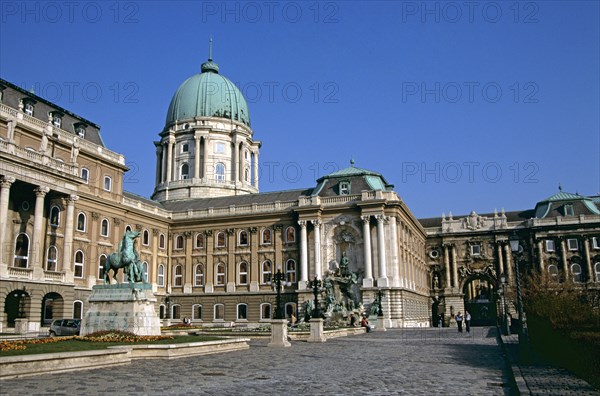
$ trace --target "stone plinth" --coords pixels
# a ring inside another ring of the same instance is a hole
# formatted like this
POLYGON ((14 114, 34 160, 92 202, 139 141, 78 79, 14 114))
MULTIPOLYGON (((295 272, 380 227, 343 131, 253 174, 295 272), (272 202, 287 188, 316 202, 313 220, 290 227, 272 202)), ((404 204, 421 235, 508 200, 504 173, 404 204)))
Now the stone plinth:
POLYGON ((387 331, 385 320, 383 316, 378 316, 376 324, 375 331, 387 331))
POLYGON ((321 318, 311 318, 309 322, 310 324, 310 336, 307 342, 326 342, 326 338, 324 335, 323 324, 324 320, 321 318))
POLYGON ((270 347, 290 347, 291 345, 287 340, 287 327, 288 321, 285 319, 275 319, 271 321, 271 342, 267 345, 270 347))
POLYGON ((15 321, 15 333, 20 334, 26 334, 28 331, 28 319, 26 318, 16 318, 15 321))
POLYGON ((81 330, 81 335, 85 335, 99 331, 110 330, 128 331, 138 335, 161 335, 160 322, 153 305, 157 300, 152 292, 152 285, 144 283, 135 283, 131 285, 127 284, 97 285, 93 287, 92 293, 88 299, 89 307, 83 318, 81 330))

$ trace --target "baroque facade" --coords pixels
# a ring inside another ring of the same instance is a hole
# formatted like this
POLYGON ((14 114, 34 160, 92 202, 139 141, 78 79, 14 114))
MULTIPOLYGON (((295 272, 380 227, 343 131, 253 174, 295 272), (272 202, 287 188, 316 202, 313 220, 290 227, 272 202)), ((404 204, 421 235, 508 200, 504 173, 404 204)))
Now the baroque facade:
POLYGON ((240 91, 220 73, 218 65, 209 59, 197 74, 185 81, 172 97, 165 124, 156 141, 156 184, 151 200, 122 190, 127 169, 124 156, 106 148, 97 125, 5 80, 0 80, 0 307, 0 329, 13 327, 17 318, 26 318, 30 330, 35 332, 55 318, 83 316, 92 287, 103 282, 102 266, 108 254, 115 251, 126 229, 141 231, 137 245, 147 278, 160 302, 156 308, 161 319, 178 321, 188 316, 195 323, 216 326, 268 322, 273 316, 276 293, 271 282, 278 269, 286 276, 282 295, 287 315, 302 316, 305 302, 312 299, 309 281, 335 271, 345 257, 350 271, 357 274, 356 287, 363 305, 369 309, 379 289, 384 291, 383 310, 387 327, 432 326, 442 314, 447 322, 458 311, 469 309, 481 323, 495 322, 500 273, 507 273, 510 287, 515 284, 515 262, 506 241, 516 231, 523 247, 521 271, 542 270, 559 280, 567 277, 595 288, 600 280, 600 198, 560 192, 527 211, 426 219, 418 220, 381 174, 351 165, 319 179, 313 188, 259 193, 258 165, 261 142, 254 139, 249 110, 240 91))

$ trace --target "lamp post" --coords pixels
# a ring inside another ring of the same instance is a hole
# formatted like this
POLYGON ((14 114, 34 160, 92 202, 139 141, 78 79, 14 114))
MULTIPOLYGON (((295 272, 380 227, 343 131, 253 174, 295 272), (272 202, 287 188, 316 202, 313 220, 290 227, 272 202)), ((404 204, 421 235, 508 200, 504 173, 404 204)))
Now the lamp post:
POLYGON ((285 281, 285 274, 281 272, 279 268, 274 276, 274 284, 276 291, 276 304, 275 319, 284 319, 281 297, 282 285, 289 286, 292 283, 285 281))
POLYGON ((320 280, 315 276, 314 280, 309 282, 312 289, 313 289, 314 299, 314 307, 313 312, 311 316, 314 318, 322 318, 323 316, 320 308, 320 304, 318 300, 318 295, 320 291, 319 289, 322 285, 322 281, 320 280))
POLYGON ((25 318, 25 300, 27 296, 27 293, 24 288, 23 290, 18 292, 15 296, 19 299, 18 306, 18 318, 25 318))
POLYGON ((377 293, 378 303, 378 311, 377 313, 378 317, 383 317, 382 301, 383 297, 383 292, 380 288, 377 293))
POLYGON ((166 308, 165 319, 170 319, 170 310, 171 300, 170 296, 166 296, 165 299, 166 308))
POLYGON ((525 322, 521 286, 521 281, 519 257, 523 250, 519 243, 520 242, 517 236, 514 235, 509 238, 509 241, 513 255, 513 261, 515 262, 516 280, 517 295, 518 315, 519 328, 518 329, 519 344, 522 358, 526 358, 525 352, 528 347, 527 331, 527 327, 525 322))
POLYGON ((505 289, 507 280, 505 272, 500 275, 501 287, 499 291, 501 297, 502 311, 501 309, 502 317, 502 330, 504 335, 510 335, 510 330, 508 320, 508 315, 505 297, 505 289))

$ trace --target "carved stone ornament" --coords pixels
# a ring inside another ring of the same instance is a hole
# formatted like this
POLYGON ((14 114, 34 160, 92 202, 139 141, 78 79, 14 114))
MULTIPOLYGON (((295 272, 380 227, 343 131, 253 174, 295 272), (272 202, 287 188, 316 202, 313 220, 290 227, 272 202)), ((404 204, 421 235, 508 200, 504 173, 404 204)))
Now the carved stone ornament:
POLYGON ((484 217, 480 216, 474 211, 472 211, 469 216, 466 217, 462 219, 463 224, 463 228, 472 230, 476 230, 481 228, 485 226, 487 219, 484 217))

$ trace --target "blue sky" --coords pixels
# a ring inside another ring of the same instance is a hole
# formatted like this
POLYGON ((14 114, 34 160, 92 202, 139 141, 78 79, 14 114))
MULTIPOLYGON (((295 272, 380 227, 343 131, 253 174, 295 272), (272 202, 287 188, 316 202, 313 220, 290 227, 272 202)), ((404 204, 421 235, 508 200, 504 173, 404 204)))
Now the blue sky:
POLYGON ((594 1, 478 2, 349 1, 297 2, 148 1, 48 2, 1 1, 0 6, 0 76, 99 124, 106 146, 125 155, 131 170, 126 179, 126 190, 148 197, 153 192, 155 169, 154 141, 163 127, 170 98, 184 80, 198 71, 208 54, 208 36, 214 35, 213 57, 224 75, 237 84, 248 99, 255 138, 261 141, 260 191, 270 191, 310 187, 318 177, 349 165, 352 157, 358 166, 382 173, 417 217, 434 217, 450 211, 456 214, 532 208, 536 202, 556 192, 560 182, 566 191, 589 195, 600 193, 600 120, 599 3, 594 1))

